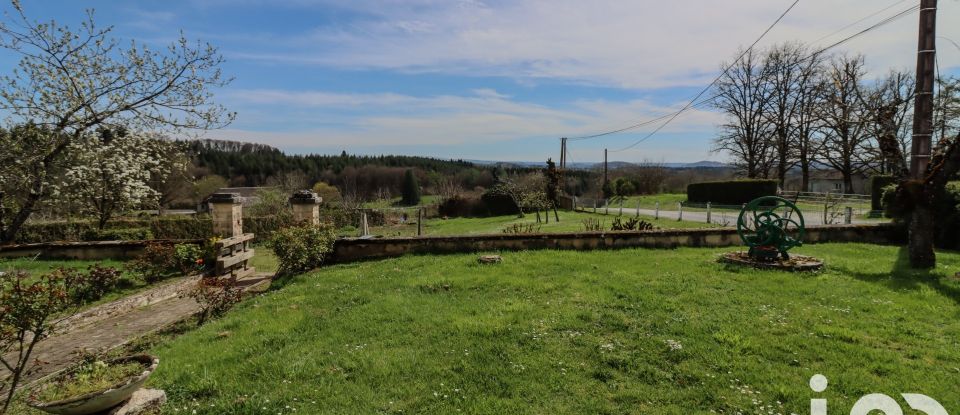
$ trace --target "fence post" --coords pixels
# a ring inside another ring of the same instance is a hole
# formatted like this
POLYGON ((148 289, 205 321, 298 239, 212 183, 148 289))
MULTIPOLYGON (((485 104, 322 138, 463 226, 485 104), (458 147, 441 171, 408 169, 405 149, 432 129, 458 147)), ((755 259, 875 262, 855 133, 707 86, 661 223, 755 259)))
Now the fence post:
POLYGON ((657 201, 655 203, 655 219, 659 219, 660 203, 661 202, 657 201))
POLYGON ((845 206, 845 224, 851 224, 852 222, 852 207, 847 206, 846 208, 845 206))
POLYGON ((824 225, 828 224, 828 210, 829 206, 826 202, 824 205, 823 214, 823 223, 824 225))
POLYGON ((319 225, 320 221, 319 212, 319 205, 323 200, 315 193, 309 190, 302 190, 294 193, 289 199, 292 210, 294 223, 307 223, 314 226, 319 225))
POLYGON ((593 206, 593 213, 597 213, 597 201, 598 200, 594 199, 592 204, 593 206))
POLYGON ((573 196, 573 209, 571 209, 575 212, 577 211, 578 203, 578 198, 575 196, 573 196))
POLYGON ((604 209, 605 215, 609 215, 609 201, 608 199, 604 199, 604 209))
POLYGON ((682 221, 682 213, 683 215, 682 203, 678 202, 678 221, 682 221))
POLYGON ((417 235, 420 236, 422 235, 423 209, 424 208, 419 208, 418 210, 417 225, 417 235))
POLYGON ((639 199, 638 198, 636 213, 636 217, 639 217, 640 213, 639 212, 641 204, 641 200, 639 199))
POLYGON ((711 223, 711 203, 709 202, 707 202, 706 207, 707 211, 706 212, 706 223, 711 223))
POLYGON ((619 216, 622 216, 623 212, 623 198, 620 199, 619 208, 619 216))
POLYGON ((362 213, 361 234, 361 236, 365 236, 369 235, 368 221, 367 214, 364 210, 362 213))

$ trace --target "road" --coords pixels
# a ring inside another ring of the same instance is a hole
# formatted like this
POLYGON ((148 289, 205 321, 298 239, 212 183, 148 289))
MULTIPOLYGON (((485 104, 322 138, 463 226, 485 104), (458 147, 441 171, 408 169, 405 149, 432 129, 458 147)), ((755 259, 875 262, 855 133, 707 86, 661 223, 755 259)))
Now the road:
MULTIPOLYGON (((739 211, 718 210, 711 213, 711 222, 732 227, 736 226, 737 219, 739 211)), ((685 221, 707 223, 707 215, 705 211, 699 210, 694 210, 690 211, 684 210, 681 217, 685 221)), ((804 215, 805 225, 823 225, 824 223, 822 212, 816 212, 819 214, 810 214, 804 215)), ((638 211, 642 215, 654 217, 657 212, 653 209, 643 209, 629 208, 623 207, 623 215, 636 215, 638 211)), ((672 219, 677 220, 679 216, 679 212, 675 210, 660 210, 659 215, 660 219, 672 219)), ((865 224, 878 223, 878 220, 863 219, 853 215, 851 222, 854 224, 865 224)), ((620 211, 620 207, 609 207, 610 214, 618 214, 620 211)), ((834 224, 843 224, 843 218, 842 216, 834 220, 834 224)), ((597 208, 597 212, 604 212, 606 208, 597 208)))

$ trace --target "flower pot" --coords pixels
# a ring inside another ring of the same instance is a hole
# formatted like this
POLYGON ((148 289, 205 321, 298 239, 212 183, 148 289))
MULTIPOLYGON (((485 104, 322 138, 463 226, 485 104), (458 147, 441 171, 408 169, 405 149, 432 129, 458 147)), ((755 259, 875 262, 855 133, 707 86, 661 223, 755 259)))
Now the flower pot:
MULTIPOLYGON (((50 402, 38 402, 32 396, 28 398, 27 404, 32 407, 50 413, 60 415, 84 415, 98 413, 114 407, 127 400, 136 390, 140 389, 159 364, 159 359, 149 355, 143 354, 114 359, 107 362, 109 364, 135 362, 141 363, 144 369, 142 373, 130 377, 104 390, 50 402)), ((49 387, 52 383, 48 382, 38 387, 35 391, 41 390, 45 387, 49 387)))

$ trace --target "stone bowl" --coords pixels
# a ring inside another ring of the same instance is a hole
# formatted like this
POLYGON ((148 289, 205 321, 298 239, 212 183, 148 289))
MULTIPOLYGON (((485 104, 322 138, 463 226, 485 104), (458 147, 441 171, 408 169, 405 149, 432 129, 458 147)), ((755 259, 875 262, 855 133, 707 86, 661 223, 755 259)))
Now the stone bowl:
MULTIPOLYGON (((149 355, 144 354, 124 357, 107 361, 108 364, 129 362, 133 361, 140 362, 145 369, 141 374, 131 377, 104 390, 50 402, 40 402, 29 396, 26 403, 32 407, 52 414, 63 415, 85 415, 99 413, 119 405, 131 397, 134 392, 141 388, 159 364, 159 359, 149 355)), ((52 383, 47 382, 34 391, 38 391, 52 383)))

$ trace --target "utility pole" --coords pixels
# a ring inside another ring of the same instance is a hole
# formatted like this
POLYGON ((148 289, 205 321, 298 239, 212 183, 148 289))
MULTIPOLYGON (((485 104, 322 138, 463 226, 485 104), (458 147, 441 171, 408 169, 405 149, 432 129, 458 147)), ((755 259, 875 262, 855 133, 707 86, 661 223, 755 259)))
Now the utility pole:
POLYGON ((603 173, 604 183, 608 183, 608 150, 604 148, 604 158, 603 173))
POLYGON ((933 124, 933 91, 935 80, 934 68, 936 51, 935 32, 937 0, 921 0, 919 22, 918 52, 916 74, 916 88, 911 155, 911 178, 918 180, 923 179, 931 156, 933 124))
POLYGON ((559 166, 562 170, 566 168, 566 161, 567 147, 566 149, 567 138, 562 136, 561 141, 561 153, 559 166))

